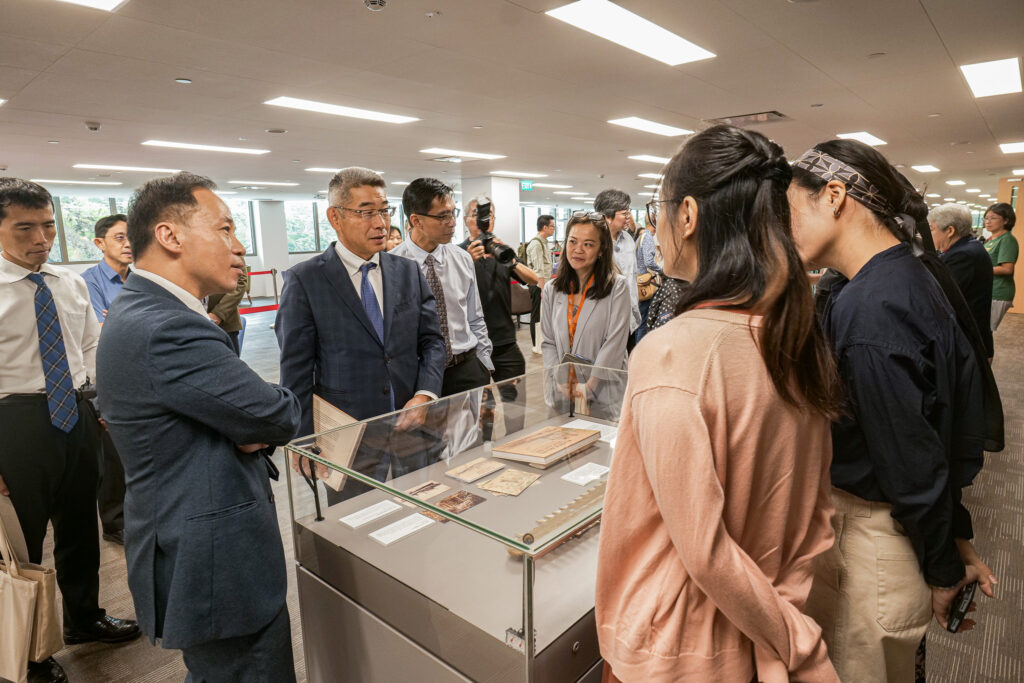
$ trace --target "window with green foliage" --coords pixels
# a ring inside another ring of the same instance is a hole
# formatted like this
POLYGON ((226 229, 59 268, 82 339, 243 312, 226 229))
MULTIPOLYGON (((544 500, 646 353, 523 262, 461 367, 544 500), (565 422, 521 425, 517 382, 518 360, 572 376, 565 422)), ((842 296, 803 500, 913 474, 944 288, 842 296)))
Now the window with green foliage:
POLYGON ((289 253, 317 252, 317 246, 315 214, 315 204, 310 201, 285 201, 284 206, 287 240, 289 253))
POLYGON ((64 260, 68 262, 85 262, 98 260, 103 256, 93 243, 95 225, 98 220, 111 214, 111 200, 106 198, 61 196, 58 201, 61 225, 66 252, 64 260))
POLYGON ((244 200, 235 200, 222 198, 232 212, 232 216, 235 223, 235 232, 236 236, 246 249, 246 256, 251 256, 255 255, 251 202, 244 200))
POLYGON ((319 246, 317 251, 322 251, 328 247, 331 243, 337 240, 337 235, 330 223, 327 217, 326 212, 329 207, 329 203, 325 200, 324 202, 316 202, 319 246))

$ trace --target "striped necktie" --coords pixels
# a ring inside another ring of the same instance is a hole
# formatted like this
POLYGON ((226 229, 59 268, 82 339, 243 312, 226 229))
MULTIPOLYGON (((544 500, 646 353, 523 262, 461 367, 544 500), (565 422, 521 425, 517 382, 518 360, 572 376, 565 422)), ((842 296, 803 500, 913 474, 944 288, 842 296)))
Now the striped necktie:
POLYGON ((432 254, 428 254, 425 259, 426 270, 425 278, 435 297, 436 310, 438 315, 446 351, 446 365, 450 365, 453 359, 448 324, 446 304, 443 289, 434 265, 436 260, 432 254))
POLYGON ((37 286, 34 298, 40 354, 42 361, 51 424, 66 433, 71 431, 79 417, 72 378, 70 371, 60 323, 52 293, 41 273, 31 273, 26 277, 37 286))

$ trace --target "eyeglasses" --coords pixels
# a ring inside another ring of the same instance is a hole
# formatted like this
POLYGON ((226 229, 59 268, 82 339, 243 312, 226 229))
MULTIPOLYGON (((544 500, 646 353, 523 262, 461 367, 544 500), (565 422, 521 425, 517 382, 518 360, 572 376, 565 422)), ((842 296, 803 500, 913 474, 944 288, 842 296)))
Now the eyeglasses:
POLYGON ((337 206, 330 207, 343 211, 348 211, 359 215, 365 221, 370 221, 379 216, 387 222, 395 214, 397 207, 389 207, 381 209, 353 209, 345 207, 337 206))
POLYGON ((458 207, 449 212, 445 212, 435 215, 422 213, 418 215, 438 220, 439 222, 446 223, 455 221, 460 215, 461 211, 458 207))
POLYGON ((607 217, 603 214, 599 212, 591 212, 583 210, 572 212, 569 220, 586 220, 597 223, 597 222, 606 223, 607 217))
POLYGON ((668 199, 661 199, 659 200, 651 200, 646 205, 646 214, 647 220, 652 226, 657 227, 657 220, 659 213, 658 205, 672 201, 668 199))

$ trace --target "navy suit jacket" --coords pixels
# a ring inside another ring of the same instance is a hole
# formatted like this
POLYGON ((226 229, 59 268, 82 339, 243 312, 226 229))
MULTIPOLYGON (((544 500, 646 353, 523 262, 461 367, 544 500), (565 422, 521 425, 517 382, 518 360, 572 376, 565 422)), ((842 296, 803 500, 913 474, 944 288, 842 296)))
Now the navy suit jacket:
POLYGON ((280 382, 298 396, 302 413, 300 435, 313 433, 312 397, 315 393, 358 420, 367 419, 391 411, 390 391, 394 391, 394 409, 400 409, 419 391, 426 390, 440 397, 446 354, 432 292, 415 261, 382 252, 380 258, 383 292, 384 343, 378 339, 349 275, 332 244, 324 252, 287 270, 275 327, 281 350, 280 382))
POLYGON ((299 424, 299 402, 289 391, 266 382, 236 356, 227 334, 155 283, 137 275, 129 278, 108 312, 97 353, 98 403, 124 466, 127 485, 124 516, 128 580, 140 626, 150 638, 162 637, 164 647, 177 648, 254 633, 271 621, 286 604, 286 573, 282 543, 266 465, 261 455, 240 453, 235 446, 254 443, 284 444, 294 436, 299 424))

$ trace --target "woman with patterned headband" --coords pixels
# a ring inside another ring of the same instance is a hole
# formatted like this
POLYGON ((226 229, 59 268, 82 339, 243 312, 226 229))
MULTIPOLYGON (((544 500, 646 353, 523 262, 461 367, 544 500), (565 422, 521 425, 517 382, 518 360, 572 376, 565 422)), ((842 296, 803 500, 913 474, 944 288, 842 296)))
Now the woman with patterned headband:
MULTIPOLYGON (((832 660, 842 681, 914 681, 915 653, 933 613, 943 627, 958 588, 975 580, 990 597, 995 579, 973 549, 970 515, 961 503, 961 491, 981 469, 985 427, 982 412, 981 369, 941 287, 912 252, 915 224, 928 214, 922 200, 879 152, 857 141, 836 140, 818 144, 796 161, 789 193, 795 238, 807 267, 831 267, 846 277, 833 286, 822 323, 835 352, 847 395, 847 415, 833 423, 832 497, 837 509, 833 521, 839 542, 819 561, 807 611, 822 625, 832 660)), ((968 619, 960 630, 974 626, 968 619)))

